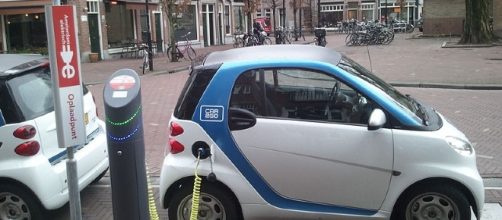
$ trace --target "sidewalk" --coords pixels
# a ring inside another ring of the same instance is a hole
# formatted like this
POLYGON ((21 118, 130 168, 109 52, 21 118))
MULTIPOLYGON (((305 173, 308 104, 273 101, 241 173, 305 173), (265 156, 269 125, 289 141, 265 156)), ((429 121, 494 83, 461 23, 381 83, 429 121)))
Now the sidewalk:
MULTIPOLYGON (((396 34, 393 42, 389 45, 378 45, 349 47, 345 46, 345 34, 339 34, 329 33, 327 37, 328 47, 340 52, 355 60, 388 82, 397 86, 412 87, 439 88, 472 89, 497 89, 502 90, 502 46, 487 47, 445 48, 441 47, 444 43, 458 41, 458 38, 412 38, 413 34, 396 34)), ((90 84, 102 83, 114 72, 123 68, 129 68, 140 72, 141 59, 120 59, 100 61, 95 63, 82 63, 82 74, 85 83, 90 84)), ((173 63, 169 61, 166 55, 156 55, 153 60, 154 71, 146 74, 147 75, 174 72, 187 68, 191 63, 187 60, 173 63)), ((202 59, 208 53, 221 50, 231 49, 233 45, 220 45, 196 49, 198 59, 202 59)), ((298 41, 292 43, 307 44, 313 40, 313 36, 306 36, 306 41, 298 41)))

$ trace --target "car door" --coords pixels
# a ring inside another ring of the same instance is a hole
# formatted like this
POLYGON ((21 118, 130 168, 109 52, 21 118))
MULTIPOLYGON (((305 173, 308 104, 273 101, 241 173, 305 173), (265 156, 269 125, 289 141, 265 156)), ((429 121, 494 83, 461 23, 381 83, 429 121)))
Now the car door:
POLYGON ((256 124, 249 128, 231 131, 235 144, 252 169, 243 175, 255 172, 258 179, 251 182, 261 195, 273 205, 281 207, 284 203, 292 202, 310 211, 317 211, 314 204, 319 204, 341 213, 351 211, 343 207, 350 207, 367 210, 378 210, 385 198, 391 177, 393 157, 392 130, 384 128, 373 131, 368 130, 367 121, 372 109, 378 106, 364 96, 331 75, 318 71, 295 68, 271 68, 246 71, 238 77, 232 90, 229 107, 233 109, 244 109, 256 115, 256 124))

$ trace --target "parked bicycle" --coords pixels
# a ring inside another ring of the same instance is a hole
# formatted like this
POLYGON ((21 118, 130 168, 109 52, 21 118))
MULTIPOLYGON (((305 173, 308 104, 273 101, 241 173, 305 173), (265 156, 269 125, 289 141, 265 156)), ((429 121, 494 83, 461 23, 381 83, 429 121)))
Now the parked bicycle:
POLYGON ((365 31, 352 32, 346 36, 345 42, 347 46, 369 45, 384 44, 390 44, 394 38, 394 34, 392 30, 381 26, 367 26, 365 31))
POLYGON ((149 50, 149 48, 147 44, 142 43, 139 48, 140 51, 139 51, 143 56, 142 61, 143 59, 142 65, 140 67, 142 70, 142 74, 146 74, 144 73, 150 69, 149 50))
POLYGON ((315 45, 325 47, 327 43, 326 38, 326 31, 325 29, 319 28, 320 29, 315 29, 314 32, 315 36, 314 41, 315 45))
POLYGON ((283 27, 277 27, 275 31, 276 44, 291 44, 291 42, 289 38, 287 37, 286 32, 285 32, 283 27))
POLYGON ((302 30, 299 28, 295 28, 293 32, 293 35, 295 39, 295 41, 298 41, 299 37, 300 38, 304 39, 302 40, 305 41, 305 37, 302 30))
POLYGON ((267 36, 266 32, 262 31, 259 35, 254 34, 250 32, 244 35, 243 39, 244 41, 244 46, 253 46, 264 45, 268 45, 272 44, 272 43, 271 39, 267 36))
POLYGON ((173 48, 173 46, 169 46, 167 50, 167 55, 169 60, 173 60, 172 58, 176 58, 175 60, 178 60, 182 58, 187 59, 187 58, 191 61, 195 60, 196 54, 196 53, 192 46, 191 42, 188 38, 188 37, 191 33, 192 32, 188 32, 188 33, 180 37, 185 39, 185 42, 181 45, 177 44, 176 42, 173 48))

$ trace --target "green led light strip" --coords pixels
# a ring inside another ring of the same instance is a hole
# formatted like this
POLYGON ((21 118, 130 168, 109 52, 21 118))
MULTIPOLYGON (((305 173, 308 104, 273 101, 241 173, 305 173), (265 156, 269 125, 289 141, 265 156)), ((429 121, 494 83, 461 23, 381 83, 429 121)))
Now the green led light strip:
POLYGON ((111 124, 111 125, 118 126, 122 126, 128 124, 130 122, 137 116, 141 109, 141 105, 140 105, 134 114, 128 119, 122 122, 112 122, 108 117, 106 118, 107 122, 111 124))

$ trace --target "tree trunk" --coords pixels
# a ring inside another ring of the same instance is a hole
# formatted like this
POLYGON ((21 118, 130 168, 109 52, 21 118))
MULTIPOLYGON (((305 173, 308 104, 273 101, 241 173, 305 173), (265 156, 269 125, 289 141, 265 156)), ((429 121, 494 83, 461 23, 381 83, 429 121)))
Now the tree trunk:
POLYGON ((488 7, 489 3, 488 0, 465 0, 466 6, 466 18, 464 22, 464 29, 462 37, 459 43, 462 44, 482 44, 491 43, 493 36, 489 29, 489 11, 488 7))

